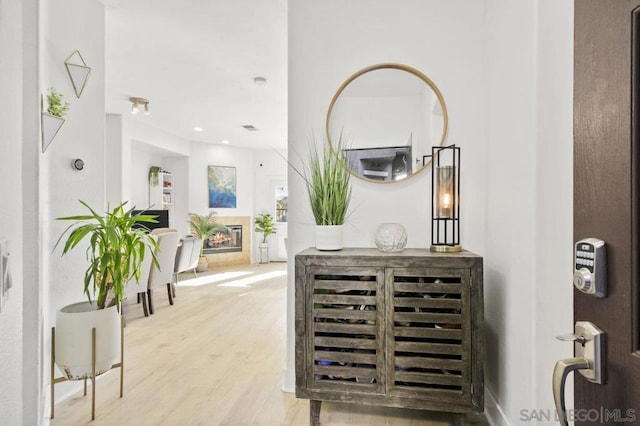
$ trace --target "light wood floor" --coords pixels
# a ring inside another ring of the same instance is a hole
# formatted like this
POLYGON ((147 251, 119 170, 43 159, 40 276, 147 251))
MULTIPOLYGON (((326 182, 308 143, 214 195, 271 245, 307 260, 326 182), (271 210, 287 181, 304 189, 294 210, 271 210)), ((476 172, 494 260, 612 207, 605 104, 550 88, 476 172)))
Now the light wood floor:
MULTIPOLYGON (((286 350, 286 266, 283 262, 239 268, 209 271, 208 277, 188 280, 194 276, 186 273, 181 280, 174 306, 168 304, 166 292, 160 290, 154 296, 155 314, 147 318, 143 317, 141 305, 129 304, 124 309, 127 325, 125 329, 125 365, 124 398, 119 398, 119 370, 114 370, 98 379, 96 386, 96 420, 90 423, 91 389, 85 398, 81 392, 55 406, 55 419, 51 420, 51 425, 272 425, 309 425, 309 403, 281 390, 286 350), (218 281, 212 284, 190 286, 212 279, 218 281)), ((451 425, 452 417, 448 414, 323 402, 320 419, 321 425, 451 425)))

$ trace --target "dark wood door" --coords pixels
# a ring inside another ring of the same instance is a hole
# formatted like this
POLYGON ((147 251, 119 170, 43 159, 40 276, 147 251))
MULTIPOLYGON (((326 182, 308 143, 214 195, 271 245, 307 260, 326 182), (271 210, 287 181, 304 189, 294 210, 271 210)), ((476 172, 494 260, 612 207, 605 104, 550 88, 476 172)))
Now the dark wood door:
POLYGON ((605 364, 606 385, 591 384, 579 374, 575 374, 575 401, 577 424, 613 424, 617 420, 640 424, 640 329, 638 311, 640 292, 638 206, 640 186, 639 160, 640 104, 640 0, 575 0, 574 77, 574 241, 589 237, 601 238, 607 243, 608 296, 601 300, 574 290, 574 320, 592 321, 606 333, 605 364))

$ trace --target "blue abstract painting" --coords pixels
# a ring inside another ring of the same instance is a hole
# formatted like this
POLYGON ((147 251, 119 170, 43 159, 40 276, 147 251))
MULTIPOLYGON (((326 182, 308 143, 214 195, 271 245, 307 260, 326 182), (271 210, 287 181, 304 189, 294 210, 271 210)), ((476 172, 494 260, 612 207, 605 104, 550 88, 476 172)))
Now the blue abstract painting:
POLYGON ((208 166, 208 179, 209 201, 209 208, 236 208, 236 167, 218 166, 208 166))

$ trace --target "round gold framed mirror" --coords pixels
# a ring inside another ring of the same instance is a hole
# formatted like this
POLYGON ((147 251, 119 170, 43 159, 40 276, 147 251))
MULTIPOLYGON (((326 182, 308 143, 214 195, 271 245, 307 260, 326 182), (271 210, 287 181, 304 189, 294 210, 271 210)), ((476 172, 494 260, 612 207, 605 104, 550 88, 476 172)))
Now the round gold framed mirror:
POLYGON ((431 163, 431 147, 444 144, 447 135, 448 115, 444 98, 435 83, 421 71, 406 65, 394 63, 382 63, 363 68, 352 75, 340 86, 330 102, 326 119, 326 136, 333 150, 332 136, 342 138, 348 146, 344 151, 345 165, 354 176, 370 182, 390 183, 404 180, 420 173, 431 163))

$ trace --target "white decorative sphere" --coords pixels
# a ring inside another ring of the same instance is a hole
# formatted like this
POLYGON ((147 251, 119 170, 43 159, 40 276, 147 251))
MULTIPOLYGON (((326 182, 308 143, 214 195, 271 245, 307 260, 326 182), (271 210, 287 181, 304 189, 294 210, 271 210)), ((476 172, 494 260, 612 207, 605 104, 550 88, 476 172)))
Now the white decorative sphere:
POLYGON ((398 223, 385 223, 380 225, 377 229, 375 237, 375 243, 378 249, 384 252, 399 252, 403 250, 407 243, 407 233, 404 227, 398 223))

